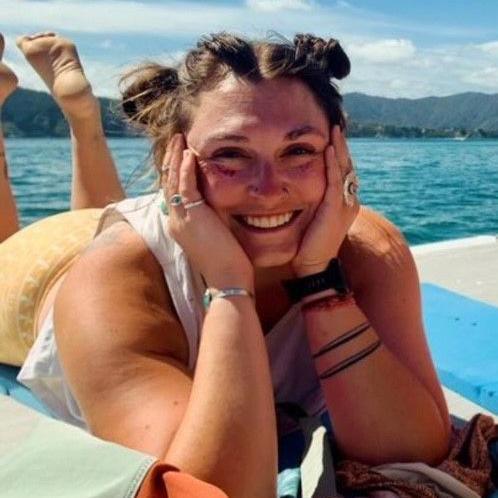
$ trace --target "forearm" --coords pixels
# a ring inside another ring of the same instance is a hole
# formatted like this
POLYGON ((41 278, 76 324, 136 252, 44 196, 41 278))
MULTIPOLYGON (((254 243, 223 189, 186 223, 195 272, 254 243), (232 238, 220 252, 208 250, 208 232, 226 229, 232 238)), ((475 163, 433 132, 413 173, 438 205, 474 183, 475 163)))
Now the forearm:
POLYGON ((164 460, 173 464, 197 477, 217 485, 233 498, 248 497, 272 498, 276 492, 277 456, 276 427, 271 379, 264 337, 252 301, 246 297, 227 299, 214 299, 205 319, 196 370, 189 402, 185 415, 164 460))
POLYGON ((318 374, 322 376, 321 382, 327 405, 331 415, 337 444, 347 457, 375 464, 392 461, 423 461, 433 465, 443 458, 447 450, 449 437, 447 423, 430 392, 423 385, 382 343, 370 353, 380 339, 359 307, 352 301, 348 305, 316 307, 304 312, 308 338, 312 352, 316 353, 337 338, 346 337, 349 331, 366 329, 349 340, 315 357, 315 364, 318 374), (359 354, 360 359, 334 374, 334 367, 359 354))
POLYGON ((95 100, 91 107, 77 117, 73 116, 68 117, 71 133, 73 166, 72 187, 72 208, 76 209, 88 207, 103 207, 109 203, 121 200, 126 196, 121 185, 116 167, 109 149, 102 125, 98 101, 95 100))

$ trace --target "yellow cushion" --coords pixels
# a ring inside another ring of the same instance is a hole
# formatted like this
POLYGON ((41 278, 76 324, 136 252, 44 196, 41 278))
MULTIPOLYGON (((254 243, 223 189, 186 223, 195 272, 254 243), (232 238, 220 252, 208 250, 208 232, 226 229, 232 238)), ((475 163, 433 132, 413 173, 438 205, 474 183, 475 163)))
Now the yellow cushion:
POLYGON ((58 277, 63 274, 78 255, 91 241, 97 228, 102 209, 86 209, 62 213, 38 221, 17 232, 0 244, 0 362, 18 366, 22 364, 36 336, 36 313, 44 297, 58 277))

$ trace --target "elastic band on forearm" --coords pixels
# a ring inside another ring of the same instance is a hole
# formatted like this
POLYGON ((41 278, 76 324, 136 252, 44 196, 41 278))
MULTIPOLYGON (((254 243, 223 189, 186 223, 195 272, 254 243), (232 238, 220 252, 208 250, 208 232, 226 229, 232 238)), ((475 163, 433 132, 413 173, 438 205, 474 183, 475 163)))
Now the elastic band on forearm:
POLYGON ((371 354, 381 346, 381 341, 377 340, 376 342, 369 346, 352 356, 340 362, 326 370, 322 374, 318 375, 321 380, 327 379, 335 375, 365 358, 371 354))
POLYGON ((308 302, 303 303, 301 307, 302 311, 306 312, 311 311, 320 311, 327 310, 350 305, 355 303, 354 297, 352 292, 345 294, 335 294, 316 299, 308 302))
POLYGON ((359 325, 351 330, 347 332, 325 345, 312 355, 314 359, 315 359, 332 350, 354 339, 369 329, 371 325, 368 321, 359 325))

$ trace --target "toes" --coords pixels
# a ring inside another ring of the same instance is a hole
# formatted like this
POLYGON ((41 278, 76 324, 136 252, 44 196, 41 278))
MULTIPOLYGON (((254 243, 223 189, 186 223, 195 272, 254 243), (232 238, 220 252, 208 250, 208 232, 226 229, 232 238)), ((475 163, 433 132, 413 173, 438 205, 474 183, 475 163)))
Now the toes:
MULTIPOLYGON (((38 40, 47 39, 47 41, 52 41, 51 39, 57 37, 56 33, 52 32, 41 32, 30 35, 26 35, 20 36, 16 39, 16 44, 19 49, 25 54, 30 48, 31 43, 38 40)), ((39 43, 37 48, 43 51, 42 45, 42 47, 39 43)))
POLYGON ((29 37, 25 35, 24 36, 20 36, 16 38, 16 45, 22 52, 23 50, 23 46, 26 41, 29 41, 29 37))
POLYGON ((55 32, 47 31, 45 32, 40 32, 30 35, 26 36, 31 40, 34 40, 40 38, 49 37, 53 37, 57 36, 55 32))

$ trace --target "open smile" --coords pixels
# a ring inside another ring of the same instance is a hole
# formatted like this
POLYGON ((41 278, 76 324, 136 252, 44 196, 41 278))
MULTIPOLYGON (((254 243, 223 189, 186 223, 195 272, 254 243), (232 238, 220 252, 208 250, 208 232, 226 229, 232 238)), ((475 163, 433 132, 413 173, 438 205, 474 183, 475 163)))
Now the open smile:
POLYGON ((235 220, 247 229, 258 232, 272 232, 290 226, 302 212, 302 210, 297 210, 271 215, 234 215, 235 220))

